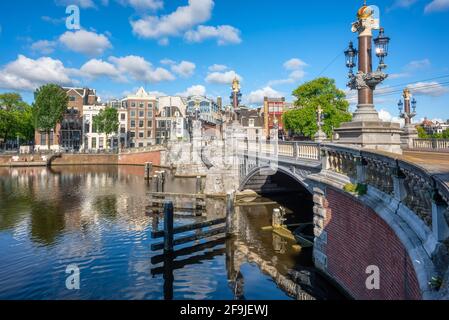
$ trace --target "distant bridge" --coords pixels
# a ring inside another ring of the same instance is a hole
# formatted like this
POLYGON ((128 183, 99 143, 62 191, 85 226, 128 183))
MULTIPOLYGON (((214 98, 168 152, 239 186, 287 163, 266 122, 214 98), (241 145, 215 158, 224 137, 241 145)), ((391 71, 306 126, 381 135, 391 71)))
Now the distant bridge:
POLYGON ((336 281, 352 296, 359 299, 448 299, 449 275, 448 269, 449 261, 449 158, 447 167, 438 163, 432 164, 431 157, 418 165, 410 161, 417 158, 416 154, 410 157, 364 150, 337 145, 300 142, 259 143, 248 141, 239 145, 239 161, 240 189, 252 189, 263 194, 291 191, 311 202, 315 238, 314 261, 316 266, 336 281), (365 286, 370 266, 377 267, 380 273, 380 290, 371 290, 365 286))

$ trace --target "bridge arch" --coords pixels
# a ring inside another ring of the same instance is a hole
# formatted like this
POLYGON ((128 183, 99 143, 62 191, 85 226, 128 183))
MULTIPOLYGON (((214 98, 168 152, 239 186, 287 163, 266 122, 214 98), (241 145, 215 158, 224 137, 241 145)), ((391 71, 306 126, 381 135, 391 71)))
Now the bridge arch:
MULTIPOLYGON (((263 192, 265 191, 257 187, 263 188, 264 184, 270 183, 271 178, 275 178, 277 174, 278 175, 285 176, 299 185, 306 191, 313 196, 313 187, 310 181, 307 176, 311 173, 306 170, 299 170, 293 167, 289 168, 281 165, 274 170, 269 166, 254 167, 243 179, 239 186, 239 190, 242 191, 246 189, 251 189, 257 192, 265 193, 263 192)), ((282 191, 281 188, 286 186, 278 186, 280 191, 282 191)))

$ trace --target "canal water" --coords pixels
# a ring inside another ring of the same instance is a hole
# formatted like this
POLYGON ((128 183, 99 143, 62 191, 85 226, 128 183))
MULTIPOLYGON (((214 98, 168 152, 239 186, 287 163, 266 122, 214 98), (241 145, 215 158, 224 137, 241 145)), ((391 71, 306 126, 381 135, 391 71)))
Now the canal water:
MULTIPOLYGON (((259 206, 238 208, 238 235, 232 239, 217 243, 215 247, 183 257, 169 264, 152 264, 150 259, 161 252, 151 252, 150 245, 160 240, 151 239, 151 231, 162 227, 163 219, 154 212, 149 212, 151 185, 143 180, 144 169, 140 167, 92 166, 75 167, 0 169, 0 299, 228 299, 342 299, 342 295, 313 268, 310 248, 299 251, 292 247, 293 243, 277 236, 270 231, 262 231, 264 227, 271 225, 272 208, 280 206, 274 203, 259 206), (70 265, 76 265, 80 270, 80 290, 71 291, 66 288, 66 268, 70 265)), ((224 216, 224 204, 222 200, 207 200, 207 216, 197 217, 181 212, 176 217, 175 225, 189 224, 224 216)), ((196 179, 179 179, 169 175, 165 187, 167 192, 194 192, 196 179)), ((296 197, 280 197, 279 202, 295 213, 302 210, 301 200, 296 197)), ((273 201, 259 198, 258 202, 273 201)))

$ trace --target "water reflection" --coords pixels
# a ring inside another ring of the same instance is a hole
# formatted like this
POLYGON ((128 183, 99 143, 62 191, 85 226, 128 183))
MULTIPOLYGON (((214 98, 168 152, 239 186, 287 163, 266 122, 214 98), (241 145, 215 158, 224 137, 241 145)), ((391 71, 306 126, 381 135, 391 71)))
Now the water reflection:
MULTIPOLYGON (((300 278, 297 274, 291 274, 292 270, 313 270, 310 261, 310 253, 304 252, 298 255, 285 240, 273 236, 272 232, 261 232, 261 228, 270 224, 272 206, 239 208, 239 235, 232 240, 213 239, 214 243, 197 243, 198 251, 190 251, 187 247, 182 258, 150 262, 154 255, 149 249, 154 240, 150 238, 151 231, 161 228, 162 219, 157 214, 147 215, 146 210, 150 200, 147 195, 152 186, 143 180, 144 169, 140 167, 88 166, 73 167, 61 167, 50 170, 41 168, 0 169, 0 249, 2 253, 0 261, 0 299, 279 299, 298 298, 297 286, 291 290, 293 277, 300 278), (65 268, 70 264, 77 264, 81 271, 81 291, 68 291, 65 287, 65 268)), ((208 199, 206 203, 207 217, 177 216, 176 225, 198 222, 224 216, 224 202, 217 200, 208 199)), ((195 179, 177 179, 169 175, 165 186, 171 193, 195 189, 195 179)), ((318 298, 327 298, 332 291, 326 282, 318 298)), ((322 282, 314 282, 308 290, 313 294, 314 287, 320 286, 322 282)))

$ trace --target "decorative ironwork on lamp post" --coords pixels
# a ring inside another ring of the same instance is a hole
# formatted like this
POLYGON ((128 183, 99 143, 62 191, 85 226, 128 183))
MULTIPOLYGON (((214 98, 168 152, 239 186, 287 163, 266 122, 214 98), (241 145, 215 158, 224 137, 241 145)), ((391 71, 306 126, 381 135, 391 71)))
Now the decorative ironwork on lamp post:
POLYGON ((388 67, 385 63, 385 59, 388 55, 388 48, 390 40, 384 33, 384 29, 380 27, 379 11, 377 7, 373 6, 366 6, 366 0, 364 6, 358 10, 357 16, 357 20, 352 26, 352 32, 359 34, 358 39, 358 50, 351 41, 347 50, 345 50, 346 65, 349 70, 349 81, 347 85, 351 90, 358 90, 358 102, 357 109, 354 115, 354 121, 364 121, 379 120, 378 114, 374 107, 373 93, 377 86, 389 76, 382 71, 388 67), (372 56, 373 30, 379 30, 379 35, 374 41, 376 55, 379 59, 379 65, 376 71, 373 71, 372 64, 372 56), (353 68, 358 66, 358 71, 354 75, 353 68))
POLYGON ((405 125, 406 127, 411 125, 412 123, 412 119, 417 115, 416 110, 417 102, 415 98, 414 97, 411 101, 411 95, 410 91, 408 88, 404 89, 403 94, 404 101, 400 100, 399 99, 398 106, 400 114, 400 117, 405 120, 405 125))

